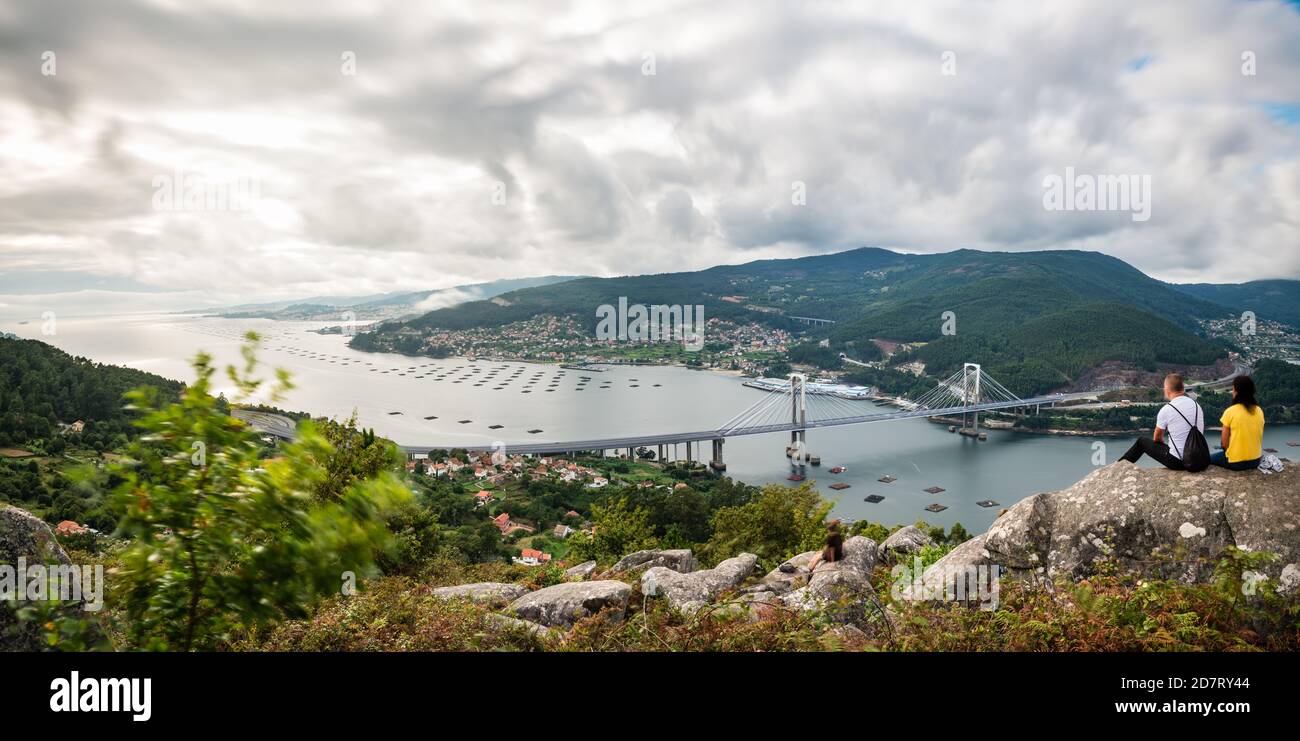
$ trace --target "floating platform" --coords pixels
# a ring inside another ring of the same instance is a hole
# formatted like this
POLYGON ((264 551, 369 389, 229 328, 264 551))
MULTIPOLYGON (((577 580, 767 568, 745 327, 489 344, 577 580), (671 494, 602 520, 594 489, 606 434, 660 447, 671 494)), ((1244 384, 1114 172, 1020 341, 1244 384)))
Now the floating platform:
POLYGON ((792 474, 786 478, 787 480, 797 482, 804 481, 806 476, 799 474, 792 474))
POLYGON ((833 474, 838 474, 843 473, 847 468, 843 466, 834 466, 829 469, 829 472, 833 474))
POLYGON ((499 424, 489 425, 489 429, 502 429, 503 427, 504 426, 499 424))
POLYGON ((977 505, 984 508, 989 508, 999 506, 999 503, 993 500, 982 500, 978 502, 977 501, 977 505))
POLYGON ((393 411, 388 413, 389 416, 401 415, 404 413, 400 411, 393 411))
POLYGON ((466 420, 461 420, 457 423, 461 424, 465 424, 472 423, 473 420, 465 419, 466 420))
POLYGON ((428 415, 430 416, 426 416, 422 419, 429 420, 434 420, 438 418, 436 415, 428 415))
POLYGON ((881 495, 873 494, 864 497, 864 502, 873 503, 878 503, 886 498, 881 495))
POLYGON ((941 512, 947 509, 948 507, 944 505, 937 503, 933 503, 925 507, 926 510, 935 513, 941 512))
POLYGON ((886 475, 876 479, 880 482, 885 483, 892 483, 898 479, 891 475, 886 475))
POLYGON ((925 492, 933 494, 937 494, 946 491, 943 487, 933 486, 924 489, 925 492))
POLYGON ((835 483, 828 486, 833 490, 842 490, 850 488, 850 484, 840 483, 835 483))
POLYGON ((543 430, 541 429, 532 429, 527 431, 529 435, 530 434, 537 434, 543 432, 543 430))

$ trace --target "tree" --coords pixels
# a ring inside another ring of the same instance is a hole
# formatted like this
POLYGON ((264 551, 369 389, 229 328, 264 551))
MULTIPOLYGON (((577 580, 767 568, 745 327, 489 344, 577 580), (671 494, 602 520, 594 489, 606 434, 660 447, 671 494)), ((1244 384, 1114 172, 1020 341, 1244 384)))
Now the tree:
POLYGON ((317 462, 324 468, 325 478, 316 488, 315 494, 320 500, 333 501, 357 481, 373 478, 381 471, 395 469, 402 466, 405 456, 396 445, 386 440, 378 439, 372 430, 358 430, 355 410, 346 422, 341 423, 330 420, 320 420, 316 422, 318 430, 330 447, 327 457, 317 462))
POLYGON ((809 482, 796 487, 786 487, 773 484, 764 487, 758 497, 742 505, 718 509, 713 516, 713 536, 705 546, 704 553, 715 562, 744 552, 755 553, 764 568, 773 568, 795 554, 820 547, 825 539, 825 519, 833 504, 823 500, 809 482))
POLYGON ((593 504, 591 519, 593 526, 593 534, 577 533, 569 538, 569 555, 572 560, 582 561, 595 559, 604 566, 631 552, 655 547, 656 541, 649 511, 641 507, 633 508, 625 497, 620 497, 603 504, 593 504))
MULTIPOLYGON (((353 482, 328 501, 313 496, 328 479, 318 462, 328 460, 334 449, 310 421, 301 425, 298 438, 276 460, 260 461, 258 435, 241 421, 220 413, 217 401, 209 394, 213 369, 210 356, 200 353, 192 363, 198 378, 175 403, 160 403, 158 390, 145 386, 127 395, 142 416, 137 424, 143 434, 129 447, 125 460, 111 467, 124 481, 113 493, 112 506, 119 515, 119 531, 131 538, 109 594, 124 619, 123 631, 130 648, 170 650, 208 650, 221 647, 231 632, 281 618, 302 616, 313 599, 338 590, 351 577, 373 574, 375 557, 392 546, 384 515, 408 500, 410 493, 391 472, 353 482)), ((258 337, 250 332, 242 352, 246 361, 242 373, 231 366, 226 371, 243 397, 248 397, 263 384, 254 377, 258 337)), ((278 371, 273 398, 290 386, 286 372, 278 371)))

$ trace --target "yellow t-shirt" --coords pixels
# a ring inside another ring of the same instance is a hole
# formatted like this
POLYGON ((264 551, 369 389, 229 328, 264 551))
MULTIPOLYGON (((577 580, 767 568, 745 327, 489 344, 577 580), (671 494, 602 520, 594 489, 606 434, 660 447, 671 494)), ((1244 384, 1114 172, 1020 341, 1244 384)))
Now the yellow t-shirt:
POLYGON ((1257 405, 1253 408, 1253 412, 1248 412, 1242 404, 1232 404, 1223 414, 1220 421, 1230 432, 1229 445, 1226 451, 1227 462, 1233 463, 1258 459, 1262 456, 1262 439, 1264 424, 1264 415, 1262 409, 1257 405))

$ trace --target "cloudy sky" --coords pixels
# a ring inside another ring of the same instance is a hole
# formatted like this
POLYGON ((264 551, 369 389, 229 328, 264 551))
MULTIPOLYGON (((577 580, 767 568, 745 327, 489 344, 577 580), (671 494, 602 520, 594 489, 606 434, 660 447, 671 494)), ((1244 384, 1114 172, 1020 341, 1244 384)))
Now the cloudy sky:
POLYGON ((862 2, 807 0, 712 2, 267 2, 263 0, 4 0, 0 16, 0 313, 179 308, 257 300, 423 289, 527 275, 655 273, 874 245, 907 250, 1079 248, 1106 251, 1164 280, 1222 282, 1300 275, 1300 6, 1279 1, 862 2), (1043 208, 1044 179, 1069 167, 1082 174, 1149 176, 1150 219, 1136 222, 1131 211, 1062 211, 1043 208), (188 208, 159 199, 178 180, 204 194, 255 192, 239 209, 188 208))

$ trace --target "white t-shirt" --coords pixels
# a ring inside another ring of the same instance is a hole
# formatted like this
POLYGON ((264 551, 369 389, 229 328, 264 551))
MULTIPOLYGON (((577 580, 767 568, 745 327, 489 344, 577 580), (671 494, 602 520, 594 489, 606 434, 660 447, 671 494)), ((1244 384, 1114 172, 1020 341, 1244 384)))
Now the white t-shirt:
POLYGON ((1181 456, 1187 436, 1191 428, 1189 422, 1194 423, 1203 434, 1205 423, 1204 415, 1197 403, 1188 396, 1184 395, 1176 398, 1161 408, 1157 416, 1156 426, 1165 432, 1165 441, 1174 455, 1181 456), (1178 411, 1173 410, 1170 405, 1176 405, 1178 411))

